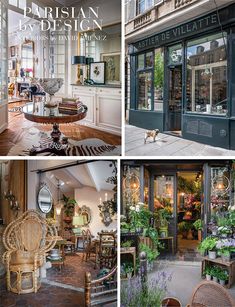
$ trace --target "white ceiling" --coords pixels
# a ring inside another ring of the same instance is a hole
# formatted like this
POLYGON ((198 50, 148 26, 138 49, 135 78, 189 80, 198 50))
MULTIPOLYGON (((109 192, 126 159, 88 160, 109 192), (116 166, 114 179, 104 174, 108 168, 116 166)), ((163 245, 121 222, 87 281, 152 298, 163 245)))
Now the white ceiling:
MULTIPOLYGON (((114 186, 106 181, 108 177, 112 176, 112 172, 113 168, 109 166, 111 162, 105 161, 99 161, 80 165, 72 166, 46 172, 46 176, 49 181, 56 187, 59 179, 61 183, 62 181, 61 190, 64 192, 72 192, 76 189, 81 188, 86 186, 95 188, 97 191, 106 190, 112 190, 114 186)), ((57 159, 56 165, 64 165, 65 163, 64 161, 60 164, 57 159)), ((49 165, 46 166, 49 167, 49 165)))

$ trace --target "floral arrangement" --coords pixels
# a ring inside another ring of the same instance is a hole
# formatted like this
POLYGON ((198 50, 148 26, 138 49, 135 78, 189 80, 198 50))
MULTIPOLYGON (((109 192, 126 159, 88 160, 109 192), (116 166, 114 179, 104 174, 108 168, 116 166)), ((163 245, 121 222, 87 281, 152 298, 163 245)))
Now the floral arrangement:
POLYGON ((230 238, 228 239, 222 239, 217 241, 216 246, 217 251, 218 249, 219 254, 229 256, 231 252, 235 252, 235 239, 230 238))

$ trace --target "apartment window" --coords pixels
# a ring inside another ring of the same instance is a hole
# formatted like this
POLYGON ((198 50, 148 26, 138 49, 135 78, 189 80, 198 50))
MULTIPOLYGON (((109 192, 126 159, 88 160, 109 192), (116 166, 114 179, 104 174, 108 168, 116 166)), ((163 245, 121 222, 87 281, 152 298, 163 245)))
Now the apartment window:
POLYGON ((152 0, 137 0, 137 15, 140 14, 144 13, 147 10, 153 7, 154 5, 154 1, 152 0))
POLYGON ((9 4, 13 6, 20 7, 18 8, 23 9, 27 6, 26 4, 26 0, 9 0, 9 4))
MULTIPOLYGON (((51 78, 63 78, 65 83, 65 62, 66 54, 65 56, 66 50, 65 41, 64 39, 60 39, 58 38, 65 34, 61 30, 60 32, 56 32, 52 31, 50 34, 50 47, 49 51, 50 55, 50 66, 49 73, 51 78)), ((60 91, 63 92, 64 90, 64 84, 60 91)))
POLYGON ((207 114, 226 115, 227 113, 227 33, 222 33, 216 34, 188 42, 187 47, 187 111, 207 114))

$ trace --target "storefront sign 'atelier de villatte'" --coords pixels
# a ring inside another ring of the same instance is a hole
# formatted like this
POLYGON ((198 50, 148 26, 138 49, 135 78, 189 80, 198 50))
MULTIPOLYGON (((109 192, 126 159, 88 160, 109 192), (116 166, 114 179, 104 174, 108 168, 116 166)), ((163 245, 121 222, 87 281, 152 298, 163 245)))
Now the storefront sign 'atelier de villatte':
POLYGON ((145 49, 162 45, 165 43, 188 36, 201 31, 216 25, 218 24, 218 17, 216 13, 209 15, 189 23, 182 25, 173 28, 163 32, 144 39, 130 46, 129 51, 129 53, 138 52, 145 49))

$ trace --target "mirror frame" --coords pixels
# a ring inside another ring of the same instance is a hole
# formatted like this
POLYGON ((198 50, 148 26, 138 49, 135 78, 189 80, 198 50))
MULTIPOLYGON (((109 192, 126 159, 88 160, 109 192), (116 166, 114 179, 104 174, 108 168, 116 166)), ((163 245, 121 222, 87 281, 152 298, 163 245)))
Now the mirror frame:
POLYGON ((82 213, 86 213, 89 218, 88 222, 85 224, 84 225, 84 226, 88 226, 91 222, 91 212, 90 208, 84 205, 80 208, 80 210, 79 214, 82 215, 84 214, 82 213))
POLYGON ((47 185, 46 184, 42 184, 39 189, 37 196, 37 203, 39 208, 42 213, 47 214, 52 210, 53 204, 53 199, 52 194, 47 185), (45 211, 46 210, 42 210, 40 203, 39 196, 40 198, 40 193, 43 189, 44 191, 44 189, 47 190, 50 196, 51 201, 49 209, 45 211))
POLYGON ((35 75, 35 59, 34 61, 35 53, 35 44, 33 40, 31 40, 25 39, 21 44, 20 55, 21 61, 22 63, 22 53, 23 45, 25 45, 32 44, 33 56, 32 60, 33 62, 33 68, 32 68, 33 70, 32 77, 36 76, 35 75))

